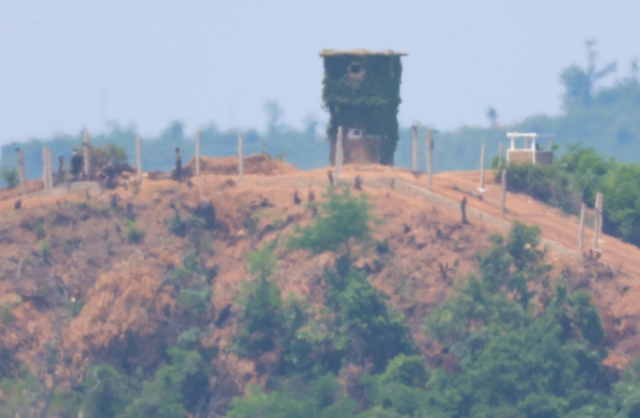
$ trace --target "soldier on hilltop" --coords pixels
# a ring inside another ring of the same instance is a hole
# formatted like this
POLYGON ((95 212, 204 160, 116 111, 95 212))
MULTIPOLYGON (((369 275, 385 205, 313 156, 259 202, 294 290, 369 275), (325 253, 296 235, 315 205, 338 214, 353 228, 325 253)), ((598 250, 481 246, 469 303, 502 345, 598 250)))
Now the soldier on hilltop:
POLYGON ((178 147, 175 147, 176 160, 175 164, 174 179, 179 182, 181 181, 182 163, 181 155, 180 151, 178 147))
POLYGON ((77 148, 74 148, 72 156, 70 160, 71 172, 71 179, 69 180, 68 187, 70 187, 71 182, 75 181, 79 181, 82 179, 84 166, 84 159, 83 155, 79 153, 77 148))

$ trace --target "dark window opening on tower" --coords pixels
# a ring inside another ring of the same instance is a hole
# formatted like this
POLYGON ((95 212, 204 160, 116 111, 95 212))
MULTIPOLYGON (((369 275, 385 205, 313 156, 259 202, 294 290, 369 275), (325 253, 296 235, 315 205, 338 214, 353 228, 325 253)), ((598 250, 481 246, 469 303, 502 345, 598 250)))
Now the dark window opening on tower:
POLYGON ((358 63, 354 63, 350 64, 348 69, 350 74, 356 75, 360 75, 362 71, 362 68, 360 64, 358 63))

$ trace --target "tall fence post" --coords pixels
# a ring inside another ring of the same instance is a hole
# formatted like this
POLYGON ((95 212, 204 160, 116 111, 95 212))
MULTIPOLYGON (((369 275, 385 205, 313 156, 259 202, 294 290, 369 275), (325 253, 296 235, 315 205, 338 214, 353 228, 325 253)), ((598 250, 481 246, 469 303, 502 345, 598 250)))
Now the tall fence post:
POLYGON ((506 213, 506 200, 507 184, 507 180, 506 171, 504 168, 501 175, 502 193, 501 208, 502 218, 504 218, 506 213))
POLYGON ((136 177, 138 181, 141 181, 142 177, 142 167, 141 146, 141 140, 139 136, 136 136, 136 159, 137 173, 136 177))
POLYGON ((26 191, 25 189, 26 187, 26 179, 24 163, 24 151, 20 148, 17 149, 18 168, 19 176, 21 191, 21 195, 24 195, 26 191))
POLYGON ((200 177, 200 131, 199 129, 196 133, 195 146, 195 173, 196 177, 200 177))
POLYGON ((342 167, 344 158, 343 139, 343 129, 341 125, 338 128, 336 145, 335 158, 335 167, 336 177, 342 176, 342 167))
POLYGON ((47 147, 43 147, 43 180, 44 190, 50 193, 53 185, 52 177, 51 162, 51 151, 47 147))
POLYGON ((481 148, 480 167, 480 190, 484 192, 485 182, 485 145, 483 144, 481 148))
POLYGON ((603 197, 602 193, 597 193, 596 196, 595 208, 596 210, 596 216, 594 222, 594 231, 595 233, 593 245, 593 251, 599 251, 599 243, 601 235, 602 225, 603 201, 603 197))
POLYGON ((428 181, 427 187, 430 192, 432 189, 432 175, 433 161, 432 157, 433 151, 433 141, 432 134, 433 132, 431 128, 429 128, 427 134, 426 140, 427 144, 426 143, 427 165, 427 183, 428 181))
POLYGON ((582 252, 583 248, 584 238, 584 219, 585 215, 586 205, 583 203, 581 206, 579 220, 578 242, 578 252, 582 252))
POLYGON ((239 133, 238 138, 238 167, 239 179, 243 179, 244 170, 243 159, 244 161, 243 152, 243 137, 242 133, 239 133))
POLYGON ((47 148, 47 174, 49 186, 49 190, 52 190, 53 186, 53 180, 52 161, 52 157, 51 150, 47 148))
POLYGON ((498 157, 498 167, 502 167, 503 155, 503 142, 500 142, 499 144, 498 157))
POLYGON ((412 171, 415 173, 419 172, 418 171, 418 126, 419 125, 415 124, 412 127, 413 131, 412 142, 412 171))
POLYGON ((88 130, 85 129, 84 134, 84 139, 83 143, 84 145, 84 168, 85 174, 87 178, 87 182, 91 180, 90 172, 91 174, 90 167, 90 142, 88 130))
POLYGON ((43 165, 43 173, 42 178, 45 192, 49 190, 48 185, 47 168, 47 148, 43 146, 43 155, 42 159, 43 165))
POLYGON ((57 182, 58 184, 62 184, 64 182, 65 170, 64 157, 59 155, 58 160, 58 167, 57 182))

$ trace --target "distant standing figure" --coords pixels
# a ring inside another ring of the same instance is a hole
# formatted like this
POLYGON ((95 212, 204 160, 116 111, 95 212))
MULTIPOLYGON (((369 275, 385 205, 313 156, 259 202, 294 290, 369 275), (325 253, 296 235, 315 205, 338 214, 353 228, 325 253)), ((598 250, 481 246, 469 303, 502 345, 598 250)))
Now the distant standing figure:
POLYGON ((77 148, 74 148, 72 156, 70 161, 72 177, 69 184, 73 181, 79 181, 82 177, 84 165, 84 159, 83 155, 79 153, 77 148))
POLYGON ((360 175, 357 175, 354 182, 354 188, 357 190, 362 190, 362 177, 361 179, 360 175))
POLYGON ((57 175, 57 184, 59 184, 63 183, 65 175, 65 167, 64 158, 63 156, 59 156, 59 167, 57 175))
POLYGON ((182 164, 181 155, 180 151, 178 147, 175 147, 176 160, 175 167, 174 179, 179 182, 181 181, 181 166, 182 164))
POLYGON ((331 186, 335 185, 334 184, 333 174, 331 170, 327 171, 327 175, 331 186))
POLYGON ((463 197, 460 207, 461 207, 461 213, 462 217, 461 222, 463 224, 468 224, 468 221, 466 216, 466 212, 467 198, 465 197, 463 197))

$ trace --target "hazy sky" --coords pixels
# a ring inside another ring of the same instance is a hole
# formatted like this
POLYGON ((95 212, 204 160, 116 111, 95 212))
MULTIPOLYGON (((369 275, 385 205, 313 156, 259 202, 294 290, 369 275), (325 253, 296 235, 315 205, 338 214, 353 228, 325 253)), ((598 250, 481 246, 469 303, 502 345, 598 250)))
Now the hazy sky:
POLYGON ((87 126, 92 131, 104 131, 106 121, 115 120, 124 125, 135 124, 142 135, 155 135, 173 119, 185 121, 188 133, 214 120, 222 128, 265 127, 264 104, 268 98, 281 102, 287 123, 299 126, 310 113, 323 120, 328 119, 321 106, 322 61, 318 54, 322 49, 365 48, 376 50, 392 49, 410 54, 403 59, 402 100, 399 117, 403 125, 418 121, 448 130, 464 124, 487 124, 484 114, 488 105, 496 106, 501 122, 508 123, 535 113, 559 113, 562 89, 557 74, 571 63, 585 63, 584 39, 597 38, 601 63, 616 59, 619 63, 618 75, 627 75, 630 61, 640 55, 640 1, 423 1, 317 1, 291 0, 245 1, 77 0, 3 0, 0 9, 0 143, 63 132, 74 133, 87 126))

